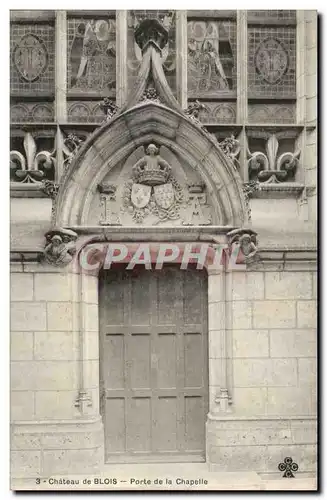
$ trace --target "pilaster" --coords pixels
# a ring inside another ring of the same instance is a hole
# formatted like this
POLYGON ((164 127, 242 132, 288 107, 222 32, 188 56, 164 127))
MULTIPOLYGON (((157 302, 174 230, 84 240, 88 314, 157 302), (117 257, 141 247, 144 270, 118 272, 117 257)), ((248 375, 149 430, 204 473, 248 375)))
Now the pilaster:
POLYGON ((209 418, 213 417, 217 414, 230 411, 230 398, 228 390, 228 373, 227 360, 228 356, 227 352, 226 323, 226 302, 225 279, 225 272, 209 272, 208 277, 209 330, 209 378, 210 396, 209 418))
POLYGON ((66 101, 67 91, 67 16, 66 11, 62 10, 56 11, 55 34, 56 39, 55 40, 55 117, 57 122, 67 122, 67 105, 66 101))
POLYGON ((187 10, 179 10, 176 14, 176 65, 177 95, 177 99, 182 108, 185 109, 187 108, 187 10))
POLYGON ((127 10, 117 10, 116 13, 116 103, 119 108, 126 102, 127 98, 127 29, 127 10))

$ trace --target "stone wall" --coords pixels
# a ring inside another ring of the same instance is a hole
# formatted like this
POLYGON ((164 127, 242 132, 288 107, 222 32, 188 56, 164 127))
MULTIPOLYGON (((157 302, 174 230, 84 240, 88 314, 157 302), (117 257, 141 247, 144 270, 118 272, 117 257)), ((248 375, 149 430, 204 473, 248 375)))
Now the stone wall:
MULTIPOLYGON (((314 471, 316 458, 316 274, 312 271, 256 271, 236 272, 209 276, 209 372, 210 412, 207 424, 207 461, 213 469, 229 471, 244 470, 275 472, 278 463, 290 455, 300 466, 300 472, 314 471), (227 387, 231 401, 226 411, 214 410, 219 389, 227 387)), ((41 264, 14 264, 12 268, 11 289, 12 308, 11 325, 11 402, 13 478, 46 476, 50 474, 91 472, 96 473, 103 465, 103 429, 99 411, 98 278, 57 271, 41 264), (79 399, 81 387, 93 403, 82 408, 79 399)))
POLYGON ((55 268, 37 264, 13 264, 11 278, 11 380, 12 464, 11 473, 13 478, 48 476, 52 474, 95 472, 103 461, 103 427, 99 415, 99 371, 97 279, 91 276, 82 277, 84 294, 80 297, 79 276, 68 272, 55 272, 55 268), (82 388, 92 403, 92 407, 85 401, 86 408, 81 408, 80 393, 82 388), (80 311, 83 306, 85 321, 82 339, 80 335, 80 311))
MULTIPOLYGON (((219 413, 209 418, 207 425, 207 459, 218 470, 250 470, 276 472, 278 464, 286 456, 291 456, 300 466, 301 472, 314 471, 316 459, 316 367, 317 345, 316 318, 316 272, 307 271, 279 272, 275 271, 257 272, 227 272, 226 279, 226 293, 227 383, 232 401, 229 414, 219 413)), ((220 340, 211 335, 212 346, 210 356, 220 352, 220 340)), ((218 354, 217 359, 211 361, 212 373, 219 373, 221 361, 218 354)))

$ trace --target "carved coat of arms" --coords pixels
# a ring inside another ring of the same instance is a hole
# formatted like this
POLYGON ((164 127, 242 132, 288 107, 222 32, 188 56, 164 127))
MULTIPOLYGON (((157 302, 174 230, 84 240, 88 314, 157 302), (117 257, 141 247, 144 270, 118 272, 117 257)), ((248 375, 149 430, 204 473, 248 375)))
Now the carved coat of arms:
POLYGON ((133 183, 131 193, 131 200, 133 204, 137 209, 141 209, 145 207, 149 203, 151 195, 151 186, 149 186, 142 184, 137 183, 133 183))
POLYGON ((162 208, 167 210, 173 204, 175 197, 174 193, 174 189, 172 183, 167 183, 162 185, 156 186, 154 188, 154 197, 158 206, 162 208))
POLYGON ((110 183, 102 183, 99 188, 103 212, 100 225, 121 225, 134 223, 139 224, 143 223, 153 225, 174 221, 175 225, 178 221, 182 225, 208 225, 212 223, 211 208, 207 202, 207 196, 205 192, 205 184, 198 180, 182 186, 172 174, 172 169, 168 162, 160 156, 158 147, 151 143, 145 150, 144 156, 136 162, 132 169, 132 174, 119 191, 119 197, 122 201, 118 209, 116 197, 116 186, 110 183))
POLYGON ((133 179, 125 184, 124 200, 125 210, 131 214, 134 221, 139 223, 143 221, 145 216, 152 215, 159 221, 179 218, 179 210, 183 200, 183 192, 182 188, 177 181, 171 174, 171 166, 159 154, 159 149, 154 144, 150 144, 145 151, 145 156, 140 159, 133 167, 133 179))

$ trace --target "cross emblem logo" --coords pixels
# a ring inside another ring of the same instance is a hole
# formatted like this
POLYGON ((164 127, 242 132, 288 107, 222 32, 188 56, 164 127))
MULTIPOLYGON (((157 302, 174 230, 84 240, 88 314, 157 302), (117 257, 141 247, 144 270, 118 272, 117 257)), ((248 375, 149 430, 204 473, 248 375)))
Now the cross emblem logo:
POLYGON ((293 462, 292 458, 290 457, 286 457, 283 462, 279 463, 278 468, 281 472, 284 472, 283 477, 291 478, 295 477, 293 473, 297 471, 299 467, 297 463, 293 462))

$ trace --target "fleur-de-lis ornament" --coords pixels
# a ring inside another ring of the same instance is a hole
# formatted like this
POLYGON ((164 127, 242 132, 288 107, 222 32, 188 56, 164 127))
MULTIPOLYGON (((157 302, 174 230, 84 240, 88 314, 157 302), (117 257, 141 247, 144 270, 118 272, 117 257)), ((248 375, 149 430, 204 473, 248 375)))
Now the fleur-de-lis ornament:
POLYGON ((56 144, 52 152, 42 151, 36 154, 37 148, 36 143, 31 133, 30 132, 26 132, 23 143, 25 152, 25 156, 20 152, 16 150, 12 150, 10 153, 10 160, 11 180, 13 181, 25 183, 37 183, 46 178, 50 180, 54 178, 55 161, 56 144))
POLYGON ((286 152, 278 156, 279 142, 275 134, 272 134, 266 142, 266 154, 260 151, 252 153, 248 150, 249 161, 248 159, 249 176, 252 180, 256 178, 261 182, 269 183, 286 181, 294 176, 298 164, 300 153, 300 149, 294 153, 286 152))

